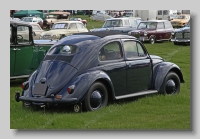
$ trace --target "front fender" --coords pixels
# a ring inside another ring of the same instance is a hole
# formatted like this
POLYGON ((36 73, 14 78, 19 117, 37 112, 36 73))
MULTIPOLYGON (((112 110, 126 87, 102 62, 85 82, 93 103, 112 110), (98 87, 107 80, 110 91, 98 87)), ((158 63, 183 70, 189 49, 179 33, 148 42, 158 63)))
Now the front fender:
POLYGON ((114 91, 111 79, 109 77, 106 73, 100 70, 96 71, 89 71, 78 76, 77 76, 70 81, 59 93, 60 94, 64 97, 62 98, 77 98, 78 100, 78 102, 82 102, 84 99, 87 92, 91 86, 95 81, 100 80, 102 81, 111 87, 112 92, 114 92, 114 91), (67 92, 67 88, 72 85, 76 85, 75 86, 74 90, 72 94, 68 94, 67 92))
POLYGON ((180 82, 183 83, 184 81, 182 73, 179 67, 179 66, 176 65, 176 64, 169 62, 164 62, 162 63, 156 66, 159 66, 156 68, 156 72, 154 72, 155 76, 153 77, 155 77, 155 81, 154 83, 155 89, 159 91, 160 92, 161 90, 162 92, 161 87, 165 78, 167 74, 171 71, 175 72, 179 77, 180 78, 180 82))

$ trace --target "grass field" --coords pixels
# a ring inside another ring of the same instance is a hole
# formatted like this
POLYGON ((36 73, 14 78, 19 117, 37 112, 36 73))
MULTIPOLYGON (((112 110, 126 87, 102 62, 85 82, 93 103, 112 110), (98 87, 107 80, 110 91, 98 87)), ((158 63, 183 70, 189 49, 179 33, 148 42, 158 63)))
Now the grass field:
MULTIPOLYGON (((95 112, 91 112, 75 113, 69 109, 61 108, 52 109, 50 108, 42 109, 26 108, 22 108, 21 102, 17 103, 14 99, 14 91, 21 91, 21 83, 26 80, 21 79, 10 81, 10 129, 63 129, 72 130, 76 129, 81 130, 101 129, 132 130, 191 130, 191 118, 190 111, 191 113, 190 100, 190 55, 190 46, 176 46, 169 42, 162 42, 151 45, 152 44, 144 43, 147 49, 150 54, 158 55, 162 57, 167 61, 173 62, 177 64, 182 70, 185 82, 184 84, 181 84, 181 89, 179 95, 171 95, 165 96, 157 94, 127 99, 122 100, 111 103, 106 107, 95 112)), ((93 26, 98 27, 102 26, 102 23, 97 21, 89 21, 87 27, 90 28, 93 26)), ((84 16, 83 15, 83 19, 88 17, 84 16)))

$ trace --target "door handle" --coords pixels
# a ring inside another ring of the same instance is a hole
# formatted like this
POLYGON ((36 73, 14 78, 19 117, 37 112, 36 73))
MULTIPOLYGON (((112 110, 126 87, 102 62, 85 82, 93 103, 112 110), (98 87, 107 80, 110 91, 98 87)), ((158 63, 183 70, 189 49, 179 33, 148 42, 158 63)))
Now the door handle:
POLYGON ((12 50, 16 51, 18 49, 15 48, 12 50))

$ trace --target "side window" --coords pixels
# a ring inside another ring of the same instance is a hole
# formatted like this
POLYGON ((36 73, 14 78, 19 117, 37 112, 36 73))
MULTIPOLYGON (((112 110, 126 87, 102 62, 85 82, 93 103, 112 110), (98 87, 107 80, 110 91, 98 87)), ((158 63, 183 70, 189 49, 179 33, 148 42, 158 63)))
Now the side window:
POLYGON ((126 58, 135 58, 139 57, 146 56, 146 55, 141 45, 138 43, 134 41, 125 41, 124 44, 124 49, 126 58))
POLYGON ((32 25, 33 30, 40 30, 40 28, 36 25, 32 25))
POLYGON ((17 43, 20 44, 29 44, 30 43, 29 32, 29 30, 31 29, 26 26, 18 26, 17 29, 17 43))
POLYGON ((120 45, 120 43, 118 42, 113 42, 106 44, 99 52, 99 60, 102 61, 113 60, 122 59, 123 55, 122 56, 122 51, 120 45))
POLYGON ((76 24, 77 23, 71 23, 69 27, 69 29, 77 29, 76 24))
POLYGON ((163 22, 159 22, 157 25, 157 29, 164 29, 164 23, 163 22))
POLYGON ((165 23, 165 28, 168 29, 173 29, 173 28, 170 21, 163 22, 165 23))
POLYGON ((80 29, 84 29, 85 28, 83 24, 79 23, 77 23, 77 28, 80 29))

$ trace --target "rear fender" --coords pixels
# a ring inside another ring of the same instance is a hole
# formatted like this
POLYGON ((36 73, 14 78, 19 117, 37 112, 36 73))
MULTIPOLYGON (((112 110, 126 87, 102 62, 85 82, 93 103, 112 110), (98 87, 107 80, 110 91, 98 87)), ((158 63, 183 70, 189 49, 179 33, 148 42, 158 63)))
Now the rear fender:
POLYGON ((173 71, 174 72, 179 76, 181 84, 182 83, 184 83, 184 81, 182 73, 180 69, 176 64, 169 62, 164 62, 160 64, 159 64, 154 73, 155 74, 154 78, 155 76, 155 81, 154 83, 155 89, 159 91, 160 92, 161 90, 162 92, 161 87, 166 76, 170 71, 173 71))
POLYGON ((58 94, 62 95, 64 99, 65 98, 77 98, 79 102, 82 102, 84 99, 87 92, 91 86, 95 81, 100 81, 105 84, 106 87, 109 87, 109 91, 110 89, 113 93, 114 91, 113 86, 111 80, 107 74, 104 72, 99 70, 97 71, 90 71, 82 74, 78 76, 77 76, 70 81, 58 94), (67 93, 67 88, 72 85, 76 85, 75 86, 74 90, 72 94, 67 93))

